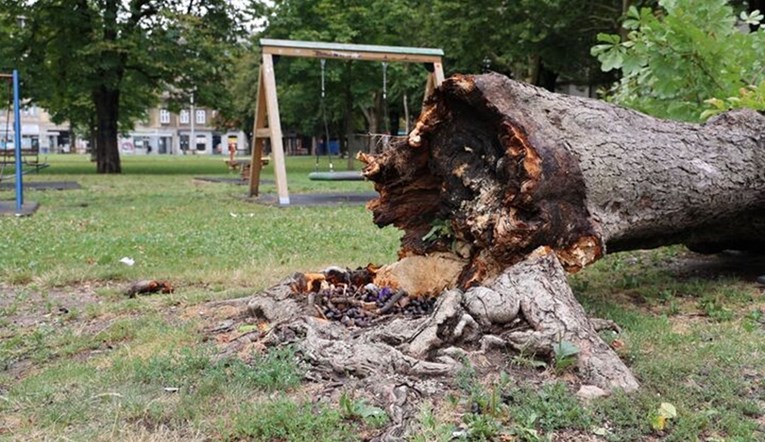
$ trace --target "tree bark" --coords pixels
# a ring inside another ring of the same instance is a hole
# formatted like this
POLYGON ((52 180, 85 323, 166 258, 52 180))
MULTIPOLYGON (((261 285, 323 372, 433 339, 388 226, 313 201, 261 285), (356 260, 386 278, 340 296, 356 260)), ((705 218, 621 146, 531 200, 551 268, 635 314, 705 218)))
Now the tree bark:
MULTIPOLYGON (((96 71, 100 79, 99 84, 92 90, 92 98, 96 113, 96 140, 95 153, 98 173, 121 173, 121 164, 118 145, 120 93, 120 85, 123 79, 126 60, 126 53, 121 53, 112 47, 119 38, 119 28, 117 19, 119 10, 119 3, 115 0, 105 1, 104 8, 103 40, 108 43, 102 52, 103 66, 96 71)), ((136 24, 138 15, 131 15, 131 21, 136 24)))
POLYGON ((524 258, 537 247, 550 245, 568 271, 575 271, 603 256, 606 250, 615 251, 682 243, 698 250, 715 251, 728 248, 765 251, 765 116, 747 110, 728 112, 702 125, 665 121, 596 100, 556 94, 494 74, 475 76, 457 76, 447 80, 432 98, 407 141, 378 156, 363 156, 366 177, 373 181, 380 196, 368 204, 378 226, 393 225, 403 229, 401 256, 453 249, 470 261, 459 280, 464 287, 500 272, 524 258), (446 221, 451 231, 434 241, 423 240, 435 223, 446 221))
POLYGON ((118 139, 118 115, 120 94, 119 90, 114 90, 101 86, 93 92, 93 100, 95 104, 97 122, 95 151, 98 173, 121 173, 121 163, 119 154, 118 139))
MULTIPOLYGON (((374 270, 373 286, 392 288, 411 297, 439 295, 431 313, 425 316, 384 316, 381 308, 367 326, 334 320, 314 303, 316 296, 329 296, 300 274, 252 298, 237 318, 257 323, 262 331, 230 340, 225 354, 248 352, 251 346, 295 345, 312 368, 314 378, 356 378, 359 391, 379 385, 408 385, 425 392, 430 379, 447 385, 466 361, 494 372, 516 352, 541 356, 559 368, 563 345, 575 354, 575 371, 584 387, 631 392, 640 385, 618 355, 599 337, 598 328, 615 325, 589 319, 567 284, 566 270, 574 272, 610 251, 678 243, 765 251, 765 117, 751 110, 726 113, 702 126, 664 121, 599 101, 555 94, 493 74, 452 77, 442 84, 426 106, 409 138, 378 155, 359 155, 366 164, 363 174, 373 181, 380 197, 368 203, 378 226, 394 225, 404 230, 399 262, 374 270)), ((411 425, 404 417, 394 431, 406 431, 411 425)), ((415 400, 395 415, 410 416, 415 400)), ((324 284, 336 269, 326 270, 324 284)), ((347 275, 335 281, 351 280, 347 275)))
MULTIPOLYGON (((361 328, 344 326, 341 322, 318 317, 309 293, 295 290, 304 275, 298 274, 265 291, 247 299, 212 303, 209 308, 241 306, 234 317, 209 331, 228 334, 227 338, 215 338, 221 342, 227 341, 221 356, 251 353, 252 349, 283 345, 293 345, 311 367, 310 376, 315 379, 360 379, 359 390, 374 388, 373 384, 393 381, 396 385, 452 384, 455 376, 466 364, 481 366, 490 373, 497 369, 486 362, 491 359, 497 367, 509 364, 516 352, 556 362, 555 345, 566 342, 578 349, 574 362, 581 384, 597 386, 607 392, 618 390, 633 392, 640 386, 636 379, 614 351, 602 341, 568 286, 565 272, 551 249, 542 246, 524 260, 481 285, 466 290, 448 289, 440 294, 431 314, 419 317, 401 315, 378 317, 371 326, 361 328), (228 332, 238 329, 236 322, 256 323, 257 330, 233 335, 228 332)), ((435 391, 435 395, 443 395, 442 387, 435 391)), ((425 393, 432 387, 418 388, 425 393)))

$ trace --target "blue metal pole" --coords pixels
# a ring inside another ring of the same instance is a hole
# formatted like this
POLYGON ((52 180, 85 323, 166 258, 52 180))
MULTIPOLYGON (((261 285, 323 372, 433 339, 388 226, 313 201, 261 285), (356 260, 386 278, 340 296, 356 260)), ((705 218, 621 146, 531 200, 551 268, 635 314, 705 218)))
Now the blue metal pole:
POLYGON ((14 127, 15 169, 16 177, 15 181, 16 187, 16 210, 17 214, 21 214, 23 203, 23 182, 21 150, 21 142, 22 135, 21 130, 19 88, 19 76, 17 70, 13 70, 12 78, 13 84, 14 127))

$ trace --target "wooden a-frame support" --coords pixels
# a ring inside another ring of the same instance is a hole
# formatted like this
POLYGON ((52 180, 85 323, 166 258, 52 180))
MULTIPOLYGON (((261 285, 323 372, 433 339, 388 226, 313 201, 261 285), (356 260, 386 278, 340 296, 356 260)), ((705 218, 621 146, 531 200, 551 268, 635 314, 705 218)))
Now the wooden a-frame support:
POLYGON ((264 140, 269 139, 272 153, 279 205, 290 205, 288 189, 282 135, 274 71, 274 56, 285 56, 310 58, 392 62, 425 63, 434 67, 428 76, 425 95, 429 96, 444 79, 442 59, 444 52, 440 49, 343 44, 284 40, 261 39, 262 61, 259 71, 256 107, 254 118, 252 153, 249 183, 249 197, 258 196, 264 140))

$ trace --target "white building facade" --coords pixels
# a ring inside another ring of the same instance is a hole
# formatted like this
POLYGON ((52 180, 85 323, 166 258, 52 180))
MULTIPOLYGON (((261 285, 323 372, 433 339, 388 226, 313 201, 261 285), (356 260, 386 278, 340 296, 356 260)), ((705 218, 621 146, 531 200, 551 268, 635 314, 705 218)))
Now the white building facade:
MULTIPOLYGON (((235 145, 238 153, 245 153, 248 149, 248 142, 244 132, 235 130, 225 131, 216 130, 212 124, 216 112, 205 108, 193 108, 193 120, 191 109, 184 109, 176 114, 165 108, 155 108, 148 111, 146 120, 137 123, 133 131, 119 138, 119 147, 122 154, 180 155, 189 154, 228 154, 228 145, 235 145)), ((72 133, 68 123, 54 124, 46 110, 31 104, 20 111, 21 116, 22 148, 38 148, 40 153, 86 153, 88 140, 77 138, 72 146, 72 133)), ((0 149, 13 147, 14 119, 12 110, 0 108, 0 149)))

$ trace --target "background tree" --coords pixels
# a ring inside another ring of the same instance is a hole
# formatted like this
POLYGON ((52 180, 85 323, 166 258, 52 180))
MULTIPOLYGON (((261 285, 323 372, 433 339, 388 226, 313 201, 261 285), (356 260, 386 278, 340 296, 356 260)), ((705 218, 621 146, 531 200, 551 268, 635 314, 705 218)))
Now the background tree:
POLYGON ((231 68, 230 58, 238 33, 240 20, 234 8, 226 0, 39 0, 32 2, 1 0, 3 28, 12 49, 13 57, 2 63, 19 67, 24 81, 24 95, 51 112, 54 121, 67 120, 93 134, 94 148, 98 173, 121 173, 117 135, 132 128, 134 122, 145 117, 146 110, 157 104, 163 93, 176 108, 194 93, 199 104, 215 107, 228 98, 220 86, 231 68), (22 17, 24 26, 11 26, 22 17))
POLYGON ((587 2, 573 2, 565 0, 521 0, 510 2, 502 0, 480 0, 467 6, 462 2, 451 0, 436 0, 432 6, 432 14, 422 15, 427 18, 428 43, 444 47, 447 58, 447 68, 449 72, 474 73, 481 71, 484 59, 490 60, 491 70, 553 90, 559 77, 578 84, 596 84, 610 79, 599 72, 597 63, 589 57, 589 49, 599 32, 617 32, 624 7, 631 3, 647 3, 624 0, 602 0, 587 2))

